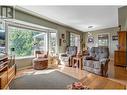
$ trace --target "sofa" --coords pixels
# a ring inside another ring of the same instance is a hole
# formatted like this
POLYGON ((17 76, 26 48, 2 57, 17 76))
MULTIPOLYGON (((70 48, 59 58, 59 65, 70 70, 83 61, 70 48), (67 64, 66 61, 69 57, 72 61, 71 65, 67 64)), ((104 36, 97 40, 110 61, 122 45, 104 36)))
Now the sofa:
POLYGON ((59 58, 60 60, 60 64, 67 66, 72 66, 71 61, 72 63, 72 59, 75 55, 76 57, 77 51, 77 47, 75 46, 68 46, 66 50, 66 53, 64 53, 60 54, 59 58))
POLYGON ((88 56, 84 56, 83 59, 83 61, 84 69, 90 72, 94 73, 98 75, 105 76, 107 75, 108 66, 109 60, 110 62, 109 55, 109 48, 105 46, 101 47, 92 47, 89 52, 89 55, 88 56))

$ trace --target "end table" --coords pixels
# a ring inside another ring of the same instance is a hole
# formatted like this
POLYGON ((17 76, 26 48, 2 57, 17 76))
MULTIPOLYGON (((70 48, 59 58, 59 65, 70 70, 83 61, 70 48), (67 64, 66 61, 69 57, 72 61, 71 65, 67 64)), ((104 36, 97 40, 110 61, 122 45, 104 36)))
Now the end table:
POLYGON ((72 67, 76 66, 75 65, 76 63, 81 70, 82 70, 83 66, 82 59, 84 58, 81 56, 75 56, 77 57, 73 57, 72 62, 72 67))

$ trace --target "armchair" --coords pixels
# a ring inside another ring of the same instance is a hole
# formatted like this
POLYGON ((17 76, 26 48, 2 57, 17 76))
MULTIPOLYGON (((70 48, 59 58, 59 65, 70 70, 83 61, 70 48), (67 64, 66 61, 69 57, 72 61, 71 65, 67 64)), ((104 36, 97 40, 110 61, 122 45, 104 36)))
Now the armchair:
POLYGON ((36 51, 35 52, 35 57, 37 57, 33 59, 33 68, 39 70, 44 69, 48 67, 48 52, 36 51))
POLYGON ((76 57, 77 51, 77 47, 75 46, 70 46, 68 47, 67 48, 66 53, 62 54, 61 53, 59 57, 60 59, 60 63, 63 65, 68 66, 72 66, 71 61, 72 63, 72 59, 75 55, 76 57))
POLYGON ((109 48, 107 47, 92 47, 89 53, 89 56, 84 56, 83 60, 84 68, 84 69, 88 71, 102 76, 106 76, 107 75, 108 65, 109 60, 110 62, 109 55, 109 48))

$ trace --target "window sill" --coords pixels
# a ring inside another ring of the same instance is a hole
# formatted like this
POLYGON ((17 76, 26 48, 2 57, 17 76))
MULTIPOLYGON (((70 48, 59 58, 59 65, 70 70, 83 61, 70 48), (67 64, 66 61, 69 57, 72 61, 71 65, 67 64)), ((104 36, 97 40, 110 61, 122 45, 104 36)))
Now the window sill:
POLYGON ((35 56, 27 56, 23 57, 17 57, 14 59, 18 60, 23 59, 28 59, 35 58, 35 56))

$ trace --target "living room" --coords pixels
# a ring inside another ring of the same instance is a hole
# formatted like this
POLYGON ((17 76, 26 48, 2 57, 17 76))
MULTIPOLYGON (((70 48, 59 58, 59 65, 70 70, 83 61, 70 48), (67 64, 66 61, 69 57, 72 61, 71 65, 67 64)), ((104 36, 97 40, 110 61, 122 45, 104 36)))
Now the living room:
POLYGON ((0 11, 3 16, 0 20, 0 32, 2 36, 0 37, 1 41, 1 58, 0 63, 2 64, 0 69, 1 73, 0 80, 0 85, 1 89, 57 89, 127 89, 127 78, 126 45, 126 28, 127 30, 126 22, 127 14, 126 16, 127 6, 1 6, 1 11, 0 11), (9 19, 4 17, 8 16, 2 9, 8 9, 12 10, 12 14, 8 15, 13 18, 9 19))

